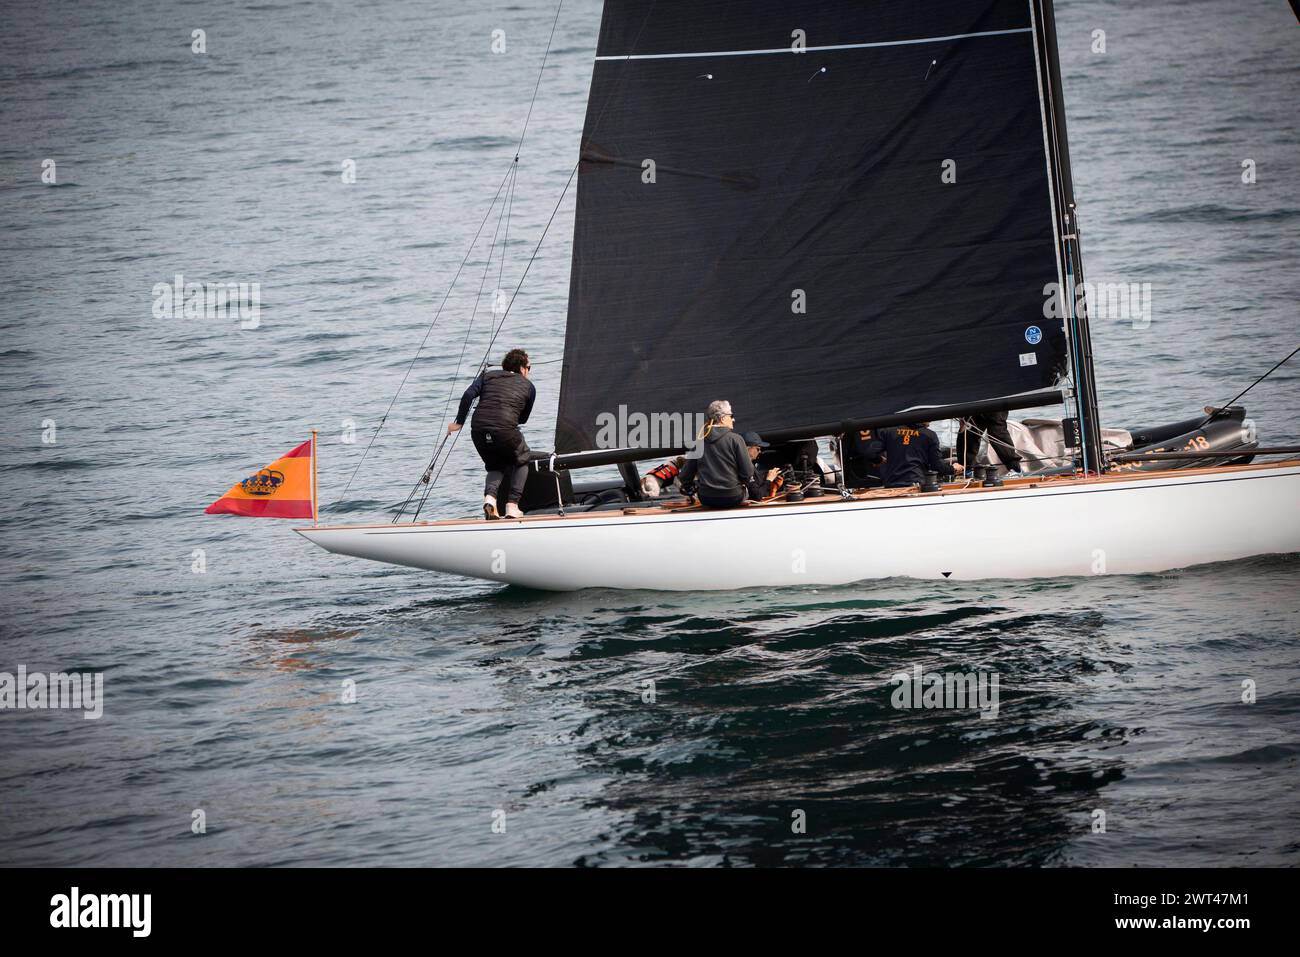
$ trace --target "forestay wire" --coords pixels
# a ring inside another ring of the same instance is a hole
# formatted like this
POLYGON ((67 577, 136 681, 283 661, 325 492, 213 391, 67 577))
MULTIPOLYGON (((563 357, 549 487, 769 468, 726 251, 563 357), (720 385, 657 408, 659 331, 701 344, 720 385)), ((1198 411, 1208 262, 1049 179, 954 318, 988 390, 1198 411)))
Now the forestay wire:
MULTIPOLYGON (((518 282, 486 347, 480 362, 480 370, 486 368, 491 352, 532 266, 578 171, 582 159, 581 154, 574 164, 539 238, 526 264, 518 282)), ((631 45, 631 51, 636 51, 640 38, 657 4, 655 0, 649 6, 631 45)), ((598 127, 610 100, 605 100, 591 127, 593 130, 598 127)), ((615 89, 620 89, 627 74, 622 72, 619 79, 619 86, 615 89)), ((434 484, 441 473, 440 468, 430 484, 434 484)), ((537 91, 535 86, 533 98, 535 103, 537 91)), ((552 23, 552 38, 554 34, 555 22, 552 23)), ((556 19, 558 23, 559 10, 557 6, 556 19)), ((528 121, 526 117, 524 127, 526 131, 528 121)), ((548 39, 547 52, 552 42, 548 39)), ((532 102, 527 115, 532 113, 532 102)), ((520 148, 524 139, 521 134, 520 148)), ((543 69, 546 62, 543 56, 543 69)), ((538 85, 541 76, 539 71, 538 85)))
MULTIPOLYGON (((330 507, 335 507, 345 498, 370 451, 393 409, 400 394, 406 383, 444 308, 482 233, 503 190, 509 185, 510 189, 509 194, 510 201, 505 207, 512 206, 514 186, 520 156, 542 77, 553 41, 556 27, 562 8, 563 0, 559 0, 553 20, 532 96, 513 159, 470 243, 422 339, 404 373, 395 392, 379 422, 374 429, 364 450, 342 492, 332 503, 330 507)), ((503 277, 506 252, 503 243, 501 267, 501 274, 503 277)), ((430 465, 437 459, 437 451, 430 465)), ((507 233, 509 215, 507 211, 507 233)), ((489 247, 489 267, 491 258, 489 247)), ((456 380, 453 376, 453 389, 456 380)), ((568 184, 564 189, 567 193, 568 184)), ((439 450, 445 442, 439 445, 439 450)))
MULTIPOLYGON (((486 368, 491 352, 532 266, 536 259, 547 234, 562 204, 578 168, 576 162, 547 222, 530 256, 501 317, 495 328, 481 359, 479 365, 480 369, 486 368)), ((429 492, 440 476, 454 444, 454 438, 436 472, 430 478, 429 474, 438 458, 436 451, 425 474, 420 481, 427 485, 421 501, 421 507, 429 492)), ((458 431, 455 436, 460 436, 458 431)))
MULTIPOLYGON (((574 164, 532 252, 508 301, 485 349, 479 364, 480 373, 487 368, 490 355, 499 335, 520 292, 561 207, 581 164, 581 154, 574 164)), ((429 463, 394 519, 394 523, 398 522, 415 495, 420 485, 425 485, 412 521, 416 520, 433 487, 437 482, 450 456, 460 432, 454 433, 449 446, 447 442, 447 435, 445 431, 429 463), (442 454, 445 447, 446 455, 442 454)), ((522 146, 542 75, 552 42, 562 3, 560 0, 539 71, 538 79, 525 121, 515 158, 516 163, 522 146)), ((641 35, 657 4, 657 0, 650 4, 631 46, 633 50, 637 49, 641 35)), ((440 429, 445 427, 446 415, 457 379, 453 377, 451 391, 448 397, 448 402, 444 407, 443 425, 440 429)), ((598 126, 608 104, 606 100, 592 125, 593 129, 598 126)), ((511 185, 510 202, 506 206, 506 219, 508 231, 509 209, 513 196, 513 181, 511 185)), ((505 251, 503 246, 501 271, 503 277, 505 251)), ((485 278, 490 265, 490 252, 489 262, 485 269, 485 278)), ((620 86, 626 74, 620 76, 620 86)), ((457 370, 460 366, 459 360, 457 370)))
POLYGON ((345 497, 376 440, 408 379, 411 372, 440 317, 460 275, 466 265, 502 190, 510 179, 514 169, 513 162, 502 180, 492 201, 450 283, 422 339, 405 371, 403 376, 383 416, 373 431, 367 444, 344 489, 330 506, 337 506, 345 497))
MULTIPOLYGON (((444 447, 447 453, 438 467, 438 476, 449 458, 460 435, 459 431, 453 434, 449 446, 445 430, 451 405, 459 379, 478 309, 492 266, 492 250, 500 236, 502 249, 500 267, 498 274, 498 291, 503 283, 510 215, 513 201, 515 177, 513 174, 497 220, 497 225, 488 248, 488 253, 476 298, 466 330, 456 368, 451 378, 438 429, 441 439, 438 446, 420 478, 413 486, 405 501, 394 517, 393 522, 398 522, 417 493, 423 488, 412 522, 417 519, 437 478, 432 472, 444 447)), ((481 363, 478 374, 482 373, 484 367, 481 363)))

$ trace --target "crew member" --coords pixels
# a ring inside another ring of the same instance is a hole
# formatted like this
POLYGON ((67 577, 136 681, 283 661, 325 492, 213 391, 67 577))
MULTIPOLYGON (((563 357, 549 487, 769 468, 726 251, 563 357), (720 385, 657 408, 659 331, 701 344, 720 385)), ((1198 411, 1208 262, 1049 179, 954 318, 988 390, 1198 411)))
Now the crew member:
POLYGON ((877 488, 882 485, 881 469, 883 448, 874 439, 871 430, 855 430, 844 435, 840 447, 845 486, 852 489, 877 488))
POLYGON ((535 386, 529 381, 530 359, 523 349, 512 349, 504 357, 501 370, 486 370, 476 378, 462 396, 455 421, 447 427, 449 435, 462 429, 472 403, 477 400, 471 424, 471 438, 487 470, 483 508, 485 519, 494 520, 500 517, 497 497, 503 481, 509 476, 509 486, 505 517, 518 519, 523 514, 519 507, 528 473, 529 450, 519 425, 527 423, 536 395, 535 386))
POLYGON ((883 454, 884 462, 881 470, 884 487, 896 488, 923 484, 926 471, 933 471, 943 478, 951 478, 954 474, 953 465, 942 458, 938 437, 929 427, 928 421, 911 426, 904 426, 875 430, 873 439, 868 445, 867 458, 878 462, 883 454))
POLYGON ((971 476, 976 465, 983 435, 987 434, 991 452, 996 452, 997 457, 1007 468, 1009 473, 1019 473, 1022 459, 1016 450, 1007 425, 1008 413, 1004 411, 976 414, 962 421, 958 441, 958 449, 966 476, 971 476))
MULTIPOLYGON (((719 400, 711 403, 707 409, 705 426, 701 436, 703 448, 697 457, 688 457, 678 480, 686 492, 697 494, 700 504, 708 508, 733 508, 745 503, 747 493, 751 499, 760 499, 765 492, 764 486, 755 474, 752 459, 744 438, 733 430, 735 420, 729 401, 719 400)), ((778 470, 772 469, 766 475, 768 483, 777 476, 778 470)))
MULTIPOLYGON (((770 443, 764 441, 758 433, 753 431, 746 431, 743 436, 751 462, 756 465, 763 451, 770 447, 770 443)), ((773 491, 773 484, 780 472, 780 468, 771 468, 766 471, 764 477, 759 478, 756 471, 757 494, 751 494, 755 500, 764 500, 771 496, 773 491)))

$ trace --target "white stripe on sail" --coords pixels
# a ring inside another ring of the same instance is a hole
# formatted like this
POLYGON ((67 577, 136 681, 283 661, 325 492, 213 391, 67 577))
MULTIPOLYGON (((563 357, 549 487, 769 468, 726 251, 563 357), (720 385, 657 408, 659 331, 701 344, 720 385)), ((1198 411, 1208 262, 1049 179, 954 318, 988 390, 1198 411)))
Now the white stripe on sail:
POLYGON ((765 49, 698 52, 694 53, 675 53, 596 56, 597 61, 716 57, 729 56, 785 54, 871 48, 932 43, 962 39, 1033 32, 1032 27, 903 40, 817 46, 809 46, 798 52, 791 47, 765 49))

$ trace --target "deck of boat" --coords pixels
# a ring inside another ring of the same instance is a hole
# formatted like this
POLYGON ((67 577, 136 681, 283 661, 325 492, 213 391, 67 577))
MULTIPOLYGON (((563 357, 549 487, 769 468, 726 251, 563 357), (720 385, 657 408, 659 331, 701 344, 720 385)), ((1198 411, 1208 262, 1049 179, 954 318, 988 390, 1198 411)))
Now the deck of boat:
MULTIPOLYGON (((996 494, 1006 490, 1044 487, 1083 486, 1210 474, 1215 475, 1266 470, 1300 465, 1300 457, 1262 463, 1141 471, 1135 469, 1119 470, 1098 476, 1061 475, 1008 478, 999 486, 985 487, 977 480, 944 483, 938 491, 923 492, 914 487, 855 491, 847 495, 831 492, 794 502, 787 502, 783 496, 761 502, 748 502, 731 511, 754 509, 775 509, 901 498, 920 498, 978 494, 996 494)), ((572 520, 587 521, 628 516, 647 516, 712 511, 691 501, 682 500, 654 504, 650 502, 628 503, 625 507, 596 510, 574 507, 561 514, 555 511, 527 514, 521 518, 501 519, 490 522, 482 517, 472 517, 415 522, 324 525, 308 526, 312 529, 410 528, 518 524, 572 520)))

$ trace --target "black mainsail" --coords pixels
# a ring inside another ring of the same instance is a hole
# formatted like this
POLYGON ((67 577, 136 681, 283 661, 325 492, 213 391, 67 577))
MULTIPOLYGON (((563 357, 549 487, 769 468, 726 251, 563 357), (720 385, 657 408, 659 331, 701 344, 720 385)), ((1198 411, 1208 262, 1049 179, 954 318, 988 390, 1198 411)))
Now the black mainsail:
POLYGON ((1071 357, 1061 318, 1045 318, 1044 302, 1066 279, 1054 138, 1063 138, 1044 78, 1039 0, 885 0, 868 4, 830 4, 808 0, 658 2, 606 0, 581 149, 567 332, 556 438, 557 453, 597 448, 598 417, 625 410, 647 414, 699 411, 713 398, 731 399, 741 428, 790 433, 814 424, 886 415, 917 406, 959 405, 1049 388, 1084 357, 1071 357))

